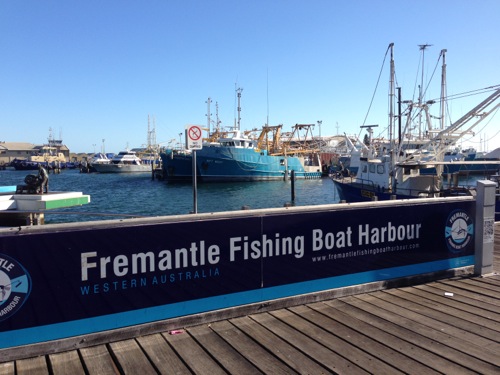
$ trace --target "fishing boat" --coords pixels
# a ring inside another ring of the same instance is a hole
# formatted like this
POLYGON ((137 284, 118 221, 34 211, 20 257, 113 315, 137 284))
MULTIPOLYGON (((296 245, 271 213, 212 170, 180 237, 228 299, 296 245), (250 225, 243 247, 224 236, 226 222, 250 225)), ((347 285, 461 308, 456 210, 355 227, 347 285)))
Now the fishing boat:
MULTIPOLYGON (((373 130, 369 127, 370 154, 360 157, 358 173, 354 176, 339 172, 331 177, 342 201, 353 202, 372 200, 405 199, 411 198, 459 195, 470 195, 474 192, 469 188, 460 188, 455 184, 445 186, 443 179, 443 167, 451 162, 444 162, 444 155, 447 149, 465 134, 469 132, 497 108, 499 104, 489 109, 500 97, 500 89, 496 88, 490 96, 450 126, 434 132, 432 136, 417 149, 409 153, 404 150, 401 134, 398 142, 390 138, 388 147, 376 150, 372 138, 373 130), (422 174, 421 169, 435 168, 436 174, 422 174), (473 125, 466 125, 473 120, 473 125), (477 117, 480 112, 481 116, 477 117)), ((395 117, 402 118, 401 113, 394 117, 394 104, 395 100, 394 83, 394 75, 393 44, 390 44, 388 50, 391 56, 389 119, 389 127, 391 134, 395 134, 395 117)), ((414 107, 420 106, 423 110, 427 111, 428 105, 423 106, 420 100, 414 107)), ((427 113, 426 118, 430 117, 427 113)))
MULTIPOLYGON (((462 150, 455 148, 456 149, 445 153, 442 173, 445 175, 452 175, 457 174, 462 176, 479 175, 488 176, 494 174, 498 174, 500 170, 500 158, 486 153, 479 153, 473 148, 462 150)), ((430 168, 421 170, 421 174, 434 174, 436 169, 430 168)))
MULTIPOLYGON (((203 147, 201 151, 197 153, 197 164, 202 181, 258 181, 281 180, 289 178, 293 172, 296 179, 315 179, 320 178, 322 174, 319 150, 306 149, 294 143, 292 136, 288 142, 274 139, 269 143, 265 137, 272 131, 275 139, 278 136, 282 126, 264 126, 258 139, 252 139, 243 135, 239 131, 235 131, 231 137, 221 138, 216 142, 203 147)), ((295 125, 294 133, 299 129, 300 125, 295 125)))
MULTIPOLYGON (((234 127, 227 131, 221 131, 219 126, 220 122, 217 115, 216 129, 204 139, 201 150, 196 150, 196 172, 199 182, 227 182, 283 180, 293 176, 297 179, 317 179, 322 177, 322 167, 319 147, 311 147, 312 131, 313 124, 297 124, 293 127, 293 131, 283 136, 281 132, 283 125, 271 126, 267 125, 263 126, 259 137, 253 136, 258 130, 240 131, 241 89, 237 89, 238 109, 238 117, 234 127)), ((167 152, 161 153, 163 176, 168 181, 176 181, 191 180, 193 171, 193 154, 189 151, 175 150, 171 149, 167 152)), ((211 99, 208 97, 207 125, 206 129, 210 130, 211 123, 210 116, 210 107, 211 99)))
POLYGON ((63 147, 62 140, 54 139, 51 127, 49 131, 48 143, 44 144, 45 145, 35 147, 30 153, 32 153, 26 158, 12 160, 10 164, 15 170, 37 170, 40 164, 47 169, 59 170, 66 167, 66 164, 68 160, 61 149, 63 147))
MULTIPOLYGON (((300 139, 292 137, 279 141, 282 125, 276 126, 264 126, 258 138, 251 137, 238 129, 226 132, 218 137, 213 137, 204 142, 201 150, 196 151, 196 170, 200 182, 226 182, 283 180, 292 177, 292 172, 296 179, 317 179, 322 177, 322 168, 318 150, 301 147, 300 139), (273 134, 272 140, 268 139, 269 134, 273 134)), ((175 181, 190 180, 192 176, 192 153, 171 150, 161 154, 164 175, 167 181, 175 181)), ((298 129, 304 129, 304 125, 297 124, 291 134, 297 134, 298 129)))
POLYGON ((495 191, 495 221, 500 221, 500 174, 497 174, 489 176, 489 180, 495 183, 496 184, 495 191))
POLYGON ((47 144, 39 148, 34 154, 29 156, 27 159, 15 159, 11 162, 11 166, 18 170, 37 170, 39 165, 41 165, 47 168, 65 168, 67 160, 63 153, 59 152, 58 148, 49 144, 47 144))
POLYGON ((92 164, 93 169, 99 173, 132 173, 151 172, 151 166, 143 163, 141 159, 136 155, 136 152, 130 150, 126 150, 120 152, 112 157, 109 163, 98 163, 92 164))

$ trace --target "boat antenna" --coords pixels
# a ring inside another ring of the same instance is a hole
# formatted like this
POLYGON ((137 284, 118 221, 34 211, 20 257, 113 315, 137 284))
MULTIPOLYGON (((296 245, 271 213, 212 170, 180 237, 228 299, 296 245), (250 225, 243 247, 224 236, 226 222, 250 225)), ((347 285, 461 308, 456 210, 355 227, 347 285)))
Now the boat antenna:
POLYGON ((269 124, 269 88, 268 71, 268 67, 266 70, 266 93, 267 109, 266 126, 270 125, 269 124))

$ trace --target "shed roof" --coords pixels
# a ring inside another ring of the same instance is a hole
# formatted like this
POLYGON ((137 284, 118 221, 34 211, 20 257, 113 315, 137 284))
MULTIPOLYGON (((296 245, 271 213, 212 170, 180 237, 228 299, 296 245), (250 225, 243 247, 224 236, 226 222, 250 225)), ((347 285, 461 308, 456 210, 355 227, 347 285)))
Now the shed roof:
POLYGON ((16 151, 33 150, 35 147, 35 145, 30 143, 24 142, 0 142, 0 147, 4 149, 12 151, 16 151))

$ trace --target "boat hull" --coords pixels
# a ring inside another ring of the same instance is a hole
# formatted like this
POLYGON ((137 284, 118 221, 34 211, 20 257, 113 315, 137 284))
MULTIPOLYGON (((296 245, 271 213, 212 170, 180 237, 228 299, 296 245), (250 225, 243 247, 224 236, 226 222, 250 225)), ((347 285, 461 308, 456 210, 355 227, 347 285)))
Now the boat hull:
POLYGON ((151 165, 138 165, 116 164, 93 164, 92 167, 96 172, 101 173, 142 173, 151 171, 151 165))
POLYGON ((26 161, 12 161, 11 164, 12 168, 13 166, 15 170, 37 170, 38 168, 39 163, 26 161))
POLYGON ((66 162, 62 163, 60 162, 58 167, 56 162, 41 162, 25 160, 14 160, 9 164, 16 170, 22 170, 29 171, 38 170, 40 165, 45 168, 50 170, 51 169, 63 169, 67 167, 66 162))
MULTIPOLYGON (((182 153, 178 153, 170 150, 165 153, 160 154, 162 161, 163 178, 170 182, 192 182, 192 168, 193 170, 192 162, 193 162, 191 154, 182 153)), ((197 174, 199 177, 199 172, 197 174)))
POLYGON ((222 147, 206 147, 197 152, 197 167, 201 177, 204 182, 244 181, 263 181, 282 180, 288 178, 293 170, 296 179, 305 179, 322 178, 321 167, 316 168, 312 167, 307 170, 299 157, 291 156, 279 156, 269 155, 264 152, 258 152, 253 149, 222 147))
POLYGON ((464 196, 471 195, 470 189, 462 188, 451 188, 429 193, 423 192, 419 195, 404 194, 403 192, 399 192, 395 193, 383 190, 371 185, 352 182, 348 182, 344 179, 337 179, 333 178, 332 180, 338 192, 340 200, 350 203, 368 201, 378 201, 400 199, 413 199, 424 198, 434 196, 464 196))
POLYGON ((333 182, 337 190, 339 197, 341 201, 345 201, 350 203, 354 202, 358 202, 378 200, 405 199, 414 198, 407 195, 397 194, 395 195, 389 192, 385 192, 367 185, 363 185, 361 184, 344 182, 343 180, 332 179, 333 182))
MULTIPOLYGON (((233 182, 256 181, 271 181, 289 179, 293 170, 296 179, 318 179, 322 177, 321 166, 304 166, 302 159, 294 156, 280 156, 268 155, 264 152, 257 152, 252 149, 242 149, 226 147, 206 147, 196 152, 197 173, 200 182, 233 182)), ((167 181, 192 181, 192 155, 162 154, 163 170, 167 181)))

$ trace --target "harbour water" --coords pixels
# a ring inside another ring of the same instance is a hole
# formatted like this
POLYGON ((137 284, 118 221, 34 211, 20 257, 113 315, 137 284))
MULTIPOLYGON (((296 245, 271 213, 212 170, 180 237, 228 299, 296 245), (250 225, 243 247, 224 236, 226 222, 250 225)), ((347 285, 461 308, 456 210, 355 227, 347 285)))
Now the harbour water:
MULTIPOLYGON (((193 187, 190 183, 180 184, 169 184, 164 181, 152 180, 151 173, 117 174, 81 173, 77 170, 66 169, 59 174, 49 174, 49 191, 70 191, 81 192, 90 196, 91 201, 88 205, 59 210, 55 212, 47 211, 45 215, 45 223, 74 222, 115 219, 127 217, 145 217, 187 214, 194 211, 193 187)), ((292 202, 291 181, 273 181, 271 182, 254 182, 198 184, 197 195, 197 212, 203 213, 241 210, 243 206, 253 209, 282 207, 292 202)), ((335 203, 340 200, 329 177, 315 180, 295 180, 295 199, 293 204, 297 206, 316 205, 335 203)), ((31 171, 8 170, 0 171, 0 185, 4 186, 24 184, 24 179, 31 171)), ((37 170, 30 173, 36 174, 37 170)))

